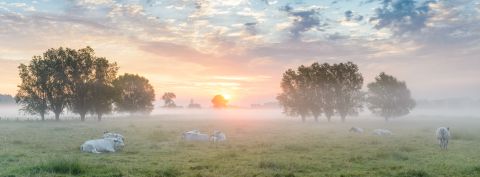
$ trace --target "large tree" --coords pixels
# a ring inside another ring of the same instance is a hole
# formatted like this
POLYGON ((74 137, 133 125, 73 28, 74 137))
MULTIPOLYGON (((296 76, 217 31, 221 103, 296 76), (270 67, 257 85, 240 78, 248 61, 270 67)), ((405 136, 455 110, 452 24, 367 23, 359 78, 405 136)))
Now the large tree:
POLYGON ((81 121, 84 121, 87 113, 90 110, 92 97, 91 90, 92 83, 95 79, 93 75, 95 57, 93 48, 88 47, 72 52, 72 56, 63 58, 66 64, 66 68, 65 72, 68 77, 68 83, 66 89, 70 91, 71 95, 69 97, 69 105, 72 112, 80 114, 81 121))
MULTIPOLYGON (((295 71, 289 68, 283 75, 282 79, 281 86, 283 92, 277 96, 277 99, 284 109, 284 113, 290 116, 300 116, 303 122, 305 122, 307 116, 309 116, 311 112, 310 97, 308 90, 307 92, 307 87, 308 83, 307 82, 306 77, 301 76, 300 73, 295 71)), ((305 68, 302 65, 301 68, 305 68)))
POLYGON ((334 104, 335 109, 341 117, 342 122, 344 122, 347 115, 356 115, 362 110, 363 96, 364 95, 361 90, 363 83, 363 78, 361 74, 357 65, 351 62, 345 63, 340 63, 332 65, 330 71, 332 75, 333 79, 332 85, 335 105, 334 104))
POLYGON ((367 98, 368 108, 375 114, 382 117, 387 121, 391 118, 407 115, 415 106, 415 102, 412 98, 409 90, 406 85, 406 83, 402 81, 398 81, 395 77, 386 74, 382 72, 375 78, 375 82, 370 83, 367 85, 368 89, 368 94, 367 98))
POLYGON ((94 67, 94 79, 91 88, 91 103, 90 112, 97 115, 97 120, 101 121, 103 115, 112 112, 113 99, 115 98, 115 93, 116 93, 114 89, 113 82, 116 78, 116 73, 117 75, 118 68, 116 63, 110 63, 107 59, 103 58, 96 58, 93 65, 94 67))
POLYGON ((114 100, 116 107, 119 112, 140 113, 146 114, 151 112, 154 108, 152 103, 155 99, 154 89, 152 85, 150 85, 148 80, 144 77, 135 74, 129 74, 127 73, 118 77, 113 83, 116 92, 116 96, 114 100))
POLYGON ((175 102, 172 100, 176 98, 176 95, 172 92, 165 92, 163 96, 162 95, 162 100, 164 100, 164 107, 173 108, 177 107, 176 106, 175 102))
POLYGON ((45 120, 45 115, 48 111, 48 99, 47 95, 48 87, 47 82, 49 78, 48 72, 46 68, 46 63, 42 60, 40 56, 34 56, 32 60, 29 65, 22 64, 18 67, 19 69, 19 74, 21 81, 20 85, 18 85, 18 91, 15 97, 15 101, 22 106, 21 110, 25 112, 33 115, 37 114, 41 116, 41 120, 45 120))

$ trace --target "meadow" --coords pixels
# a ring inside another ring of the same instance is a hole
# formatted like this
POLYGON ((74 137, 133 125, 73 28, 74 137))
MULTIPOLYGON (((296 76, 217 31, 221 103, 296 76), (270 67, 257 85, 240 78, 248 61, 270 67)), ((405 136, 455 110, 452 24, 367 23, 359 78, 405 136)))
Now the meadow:
POLYGON ((219 112, 210 114, 167 114, 144 117, 110 117, 101 122, 90 120, 83 122, 76 120, 53 122, 0 120, 0 176, 136 176, 174 177, 179 176, 232 177, 267 176, 282 177, 305 176, 340 176, 344 177, 367 176, 421 177, 428 176, 480 176, 480 121, 479 117, 463 116, 439 116, 413 115, 386 122, 379 118, 370 116, 350 117, 345 124, 336 119, 330 123, 323 120, 317 123, 311 120, 305 123, 293 118, 288 118, 280 115, 244 114, 228 111, 219 112), (100 138, 102 133, 107 130, 123 134, 126 138, 126 145, 123 150, 115 153, 93 154, 79 152, 79 146, 88 139, 100 138), (217 144, 202 142, 182 142, 180 133, 193 129, 211 133, 216 129, 226 132, 229 141, 217 144), (452 138, 447 151, 440 150, 435 139, 435 128, 446 125, 451 126, 452 138), (376 128, 388 128, 395 134, 388 137, 372 136, 371 131, 376 128), (362 127, 367 131, 363 134, 348 133, 348 129, 353 126, 362 127))

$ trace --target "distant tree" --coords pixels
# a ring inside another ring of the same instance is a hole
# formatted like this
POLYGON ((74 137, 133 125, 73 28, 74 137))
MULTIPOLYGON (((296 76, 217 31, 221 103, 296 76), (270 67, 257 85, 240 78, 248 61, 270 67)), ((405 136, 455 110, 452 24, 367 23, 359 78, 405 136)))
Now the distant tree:
POLYGON ((34 56, 32 60, 29 65, 22 64, 18 67, 19 69, 19 74, 21 81, 20 85, 18 85, 18 91, 15 97, 15 101, 22 106, 21 110, 25 112, 33 115, 37 114, 40 115, 42 121, 45 120, 45 115, 48 111, 48 93, 47 95, 48 87, 48 80, 49 76, 46 63, 38 56, 34 56))
MULTIPOLYGON (((300 74, 289 68, 283 75, 281 83, 281 87, 283 92, 277 96, 277 99, 282 107, 283 107, 284 113, 290 116, 300 116, 303 122, 305 122, 306 118, 310 114, 311 108, 310 110, 311 99, 309 93, 307 90, 307 82, 306 77, 301 76, 300 74)), ((303 68, 303 66, 300 67, 303 68)))
POLYGON ((172 100, 176 98, 176 95, 174 93, 170 92, 165 92, 163 96, 162 95, 162 100, 164 100, 164 107, 173 108, 177 107, 176 106, 175 102, 172 100))
POLYGON ((10 95, 6 94, 0 94, 0 104, 13 104, 15 103, 15 99, 10 95))
POLYGON ((357 115, 362 109, 362 103, 364 99, 364 94, 360 91, 362 87, 363 83, 363 78, 359 70, 357 65, 351 62, 345 63, 340 63, 332 65, 330 70, 333 79, 332 83, 333 93, 334 97, 335 109, 341 117, 342 122, 344 122, 347 115, 357 115))
POLYGON ((152 85, 150 85, 148 79, 138 75, 130 74, 127 73, 118 77, 113 83, 115 89, 116 95, 114 102, 116 107, 119 112, 140 113, 150 113, 154 108, 152 103, 155 99, 154 89, 152 85))
POLYGON ((227 106, 228 100, 223 97, 225 96, 221 95, 215 95, 213 99, 211 101, 213 105, 214 108, 226 108, 227 106))
POLYGON ((67 76, 67 80, 66 89, 70 91, 69 100, 69 106, 72 112, 80 114, 81 121, 85 121, 85 117, 87 113, 90 109, 92 105, 92 99, 94 99, 91 94, 92 88, 92 83, 95 79, 93 75, 95 57, 93 48, 88 47, 71 52, 73 54, 64 58, 63 59, 67 68, 66 68, 65 72, 67 76))
POLYGON ((113 85, 113 81, 115 80, 118 68, 116 63, 110 63, 107 59, 103 58, 96 58, 94 62, 94 80, 91 86, 91 95, 92 97, 90 110, 93 114, 97 114, 97 120, 101 121, 103 115, 111 112, 112 110, 113 101, 115 97, 115 90, 113 85))
POLYGON ((382 117, 387 121, 392 118, 403 116, 409 113, 415 106, 415 102, 412 98, 409 90, 406 85, 406 83, 402 81, 398 81, 395 77, 386 74, 382 72, 375 78, 375 82, 370 83, 367 85, 368 89, 368 93, 367 100, 368 108, 375 114, 382 117))

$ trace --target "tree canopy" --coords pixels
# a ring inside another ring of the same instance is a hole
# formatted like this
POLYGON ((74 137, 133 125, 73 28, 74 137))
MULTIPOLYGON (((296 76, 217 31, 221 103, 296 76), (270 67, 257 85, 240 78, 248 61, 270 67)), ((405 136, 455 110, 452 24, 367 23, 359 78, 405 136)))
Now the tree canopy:
POLYGON ((412 98, 409 90, 406 85, 406 83, 402 81, 398 81, 395 77, 386 74, 382 72, 375 78, 375 82, 370 83, 367 85, 368 89, 367 104, 372 113, 382 117, 387 121, 392 118, 403 116, 409 113, 415 106, 415 102, 412 98))
POLYGON ((343 122, 347 115, 356 115, 362 107, 363 95, 360 90, 363 83, 363 78, 358 71, 358 66, 350 62, 345 63, 340 63, 331 65, 327 63, 322 64, 314 63, 310 66, 300 65, 297 70, 289 69, 283 74, 281 84, 282 92, 276 98, 282 106, 286 114, 292 116, 300 116, 304 122, 306 117, 312 115, 317 121, 322 112, 330 122, 331 116, 338 112, 343 122))
POLYGON ((119 76, 113 83, 115 89, 116 95, 114 101, 117 111, 122 112, 137 113, 148 114, 154 109, 153 102, 155 99, 154 87, 150 85, 149 80, 144 77, 134 74, 130 74, 126 73, 126 74, 119 76))
POLYGON ((165 92, 163 96, 162 95, 162 100, 164 100, 164 107, 171 108, 175 108, 176 106, 176 105, 173 99, 177 98, 176 97, 176 95, 172 92, 165 92))

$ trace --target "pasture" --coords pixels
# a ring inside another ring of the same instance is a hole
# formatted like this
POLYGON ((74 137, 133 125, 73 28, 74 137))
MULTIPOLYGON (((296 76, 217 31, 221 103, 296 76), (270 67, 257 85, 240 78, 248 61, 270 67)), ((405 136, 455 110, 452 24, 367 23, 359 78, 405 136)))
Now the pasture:
POLYGON ((70 120, 58 122, 50 121, 0 121, 0 176, 153 176, 162 177, 185 176, 226 177, 273 176, 277 177, 290 176, 388 176, 401 177, 428 176, 480 176, 480 120, 476 117, 409 116, 386 122, 381 119, 369 116, 353 117, 347 118, 347 123, 341 123, 336 116, 334 122, 328 123, 323 119, 317 124, 310 119, 306 124, 298 120, 278 115, 265 116, 254 113, 248 114, 235 113, 235 111, 220 111, 212 114, 181 114, 123 118, 108 118, 101 122, 70 120), (79 147, 85 140, 99 138, 105 130, 121 133, 126 137, 126 146, 122 151, 108 154, 97 154, 81 153, 79 147), (228 142, 217 144, 202 142, 182 142, 181 132, 196 129, 211 134, 215 128, 226 133, 228 142), (452 135, 448 151, 441 151, 435 139, 435 129, 440 126, 450 126, 452 135), (386 128, 392 131, 394 135, 387 137, 379 137, 371 134, 372 130, 377 128, 386 128), (355 134, 347 132, 352 125, 366 129, 365 134, 355 134))

